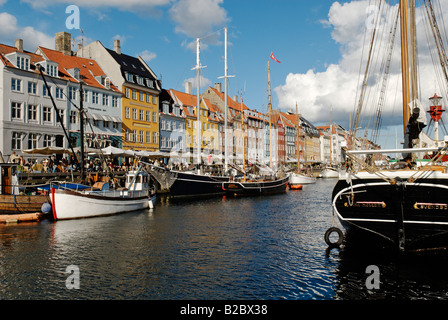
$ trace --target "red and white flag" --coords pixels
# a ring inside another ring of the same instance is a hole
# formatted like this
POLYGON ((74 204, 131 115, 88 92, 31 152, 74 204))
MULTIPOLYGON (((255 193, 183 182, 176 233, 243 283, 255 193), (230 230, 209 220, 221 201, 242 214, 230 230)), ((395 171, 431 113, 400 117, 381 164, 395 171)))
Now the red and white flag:
POLYGON ((280 63, 280 61, 276 59, 276 58, 273 53, 271 53, 270 58, 274 60, 279 63, 280 63))

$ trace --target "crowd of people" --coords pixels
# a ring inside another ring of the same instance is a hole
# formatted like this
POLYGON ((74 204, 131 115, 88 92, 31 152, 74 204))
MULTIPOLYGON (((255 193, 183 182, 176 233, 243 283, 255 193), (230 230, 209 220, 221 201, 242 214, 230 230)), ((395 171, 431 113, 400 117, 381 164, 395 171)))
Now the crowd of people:
MULTIPOLYGON (((17 155, 14 151, 9 158, 9 163, 18 163, 18 169, 20 172, 31 173, 45 173, 68 172, 80 172, 80 166, 74 156, 67 157, 63 156, 49 155, 48 157, 37 159, 28 158, 26 161, 23 156, 17 155)), ((135 162, 130 159, 125 160, 120 164, 117 158, 108 159, 106 163, 97 158, 87 158, 84 163, 85 172, 95 172, 118 171, 127 171, 131 169, 135 166, 135 162)))

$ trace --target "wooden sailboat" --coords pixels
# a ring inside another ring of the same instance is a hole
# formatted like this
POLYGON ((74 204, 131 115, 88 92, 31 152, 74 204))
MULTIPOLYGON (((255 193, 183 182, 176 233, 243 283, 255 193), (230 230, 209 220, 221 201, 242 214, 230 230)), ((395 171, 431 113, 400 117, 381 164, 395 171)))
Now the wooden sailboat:
MULTIPOLYGON (((199 197, 215 195, 222 195, 225 193, 221 186, 223 182, 229 181, 229 176, 214 176, 200 173, 201 154, 200 113, 200 71, 203 67, 200 61, 200 39, 198 38, 196 42, 197 46, 196 67, 192 70, 196 70, 197 90, 197 132, 196 136, 197 146, 197 172, 184 172, 153 165, 150 165, 150 173, 161 185, 165 189, 169 191, 169 195, 176 198, 193 197, 199 197)), ((226 123, 225 127, 226 137, 225 160, 226 170, 227 172, 227 78, 229 77, 227 74, 227 28, 225 28, 225 80, 225 108, 226 112, 225 119, 226 123)))
MULTIPOLYGON (((74 189, 69 189, 63 184, 52 184, 50 189, 52 212, 54 220, 78 219, 110 215, 149 208, 153 208, 156 197, 154 190, 149 187, 149 175, 143 171, 141 165, 138 170, 126 172, 126 181, 125 188, 109 188, 109 183, 103 182, 90 188, 74 189)), ((83 105, 82 107, 83 96, 82 81, 80 84, 80 109, 81 149, 81 168, 83 168, 84 150, 83 117, 83 105)), ((81 176, 83 176, 83 169, 81 169, 81 176)))
POLYGON ((300 127, 299 123, 300 121, 300 116, 298 113, 298 108, 296 103, 296 145, 297 167, 297 171, 290 173, 290 177, 289 186, 290 189, 298 189, 298 190, 302 189, 302 186, 306 184, 312 184, 316 182, 316 178, 312 175, 301 172, 300 167, 300 156, 299 143, 300 133, 299 135, 300 127))
MULTIPOLYGON (((448 175, 446 166, 437 165, 438 158, 445 154, 448 147, 446 140, 444 147, 416 147, 415 141, 424 125, 425 113, 417 99, 415 68, 413 63, 409 63, 409 54, 415 59, 415 44, 410 51, 408 37, 415 38, 415 32, 409 33, 408 29, 409 9, 407 0, 400 0, 400 6, 403 92, 403 126, 407 143, 403 149, 379 150, 346 150, 347 158, 347 172, 338 181, 333 191, 332 198, 333 213, 337 216, 348 233, 355 235, 358 243, 383 240, 401 251, 423 250, 448 246, 448 175), (418 153, 433 152, 432 160, 422 168, 391 169, 380 170, 356 157, 361 154, 374 155, 378 153, 393 154, 398 152, 410 159, 418 153), (410 90, 410 82, 414 89, 410 90)), ((424 1, 429 16, 432 9, 431 3, 424 1)), ((415 17, 411 15, 411 26, 415 21, 415 17)), ((411 8, 415 7, 415 2, 411 0, 411 8)))
MULTIPOLYGON (((279 172, 273 177, 259 177, 249 180, 246 179, 246 174, 242 179, 235 181, 222 182, 222 188, 227 194, 235 196, 242 196, 263 195, 280 193, 285 192, 289 183, 289 176, 279 172)), ((269 60, 268 63, 268 76, 269 98, 269 117, 270 121, 269 125, 270 133, 270 165, 272 169, 272 150, 271 117, 272 106, 271 102, 270 73, 269 60)), ((243 115, 241 111, 241 118, 243 115)))

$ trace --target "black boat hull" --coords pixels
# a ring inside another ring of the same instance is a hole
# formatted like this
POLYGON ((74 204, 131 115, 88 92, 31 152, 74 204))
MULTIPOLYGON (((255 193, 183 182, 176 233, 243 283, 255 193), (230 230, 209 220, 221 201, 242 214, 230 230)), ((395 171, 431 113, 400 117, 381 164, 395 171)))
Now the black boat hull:
POLYGON ((289 177, 285 177, 285 178, 277 180, 258 182, 226 182, 222 184, 222 189, 229 195, 240 196, 244 196, 263 195, 281 193, 286 191, 289 181, 289 177))
POLYGON ((342 224, 349 232, 353 231, 357 234, 361 235, 366 232, 375 235, 385 240, 401 250, 425 249, 440 247, 448 247, 448 179, 423 179, 410 182, 397 178, 394 183, 378 179, 354 179, 351 185, 344 180, 339 180, 333 191, 333 209, 342 224))
POLYGON ((225 193, 222 187, 222 183, 229 180, 227 177, 211 176, 177 172, 177 176, 176 179, 169 189, 170 196, 175 197, 189 197, 215 195, 222 195, 225 193))

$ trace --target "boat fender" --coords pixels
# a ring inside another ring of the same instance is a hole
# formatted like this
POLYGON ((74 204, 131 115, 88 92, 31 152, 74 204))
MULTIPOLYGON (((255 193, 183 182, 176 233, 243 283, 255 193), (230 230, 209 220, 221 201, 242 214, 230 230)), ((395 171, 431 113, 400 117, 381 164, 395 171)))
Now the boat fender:
POLYGON ((52 209, 52 207, 50 203, 49 202, 45 202, 45 204, 44 202, 41 208, 41 212, 45 214, 50 213, 52 209))
POLYGON ((332 248, 338 247, 342 244, 343 240, 343 233, 339 228, 335 227, 330 227, 325 233, 325 241, 328 246, 332 248), (337 240, 333 242, 330 239, 330 235, 335 232, 336 232, 338 236, 337 240))

